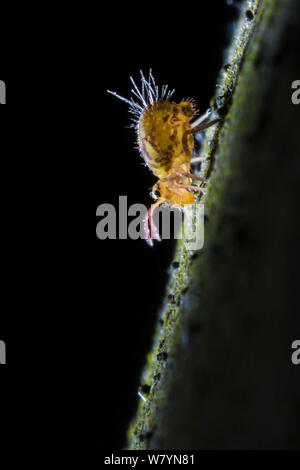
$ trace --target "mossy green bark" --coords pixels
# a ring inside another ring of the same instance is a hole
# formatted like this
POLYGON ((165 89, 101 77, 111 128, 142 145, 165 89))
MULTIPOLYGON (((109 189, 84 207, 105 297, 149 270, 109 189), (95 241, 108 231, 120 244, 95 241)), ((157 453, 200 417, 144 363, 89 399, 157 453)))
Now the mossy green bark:
POLYGON ((201 153, 207 155, 201 169, 210 179, 204 199, 206 219, 204 248, 200 252, 189 253, 183 242, 179 242, 171 269, 165 302, 159 316, 153 344, 142 377, 140 391, 144 398, 140 400, 137 414, 128 431, 128 449, 245 449, 300 448, 299 417, 300 403, 299 370, 290 362, 291 342, 300 335, 299 314, 294 306, 297 296, 295 276, 300 258, 298 246, 299 231, 298 214, 300 172, 299 123, 299 110, 291 101, 291 83, 298 78, 298 56, 300 48, 299 26, 296 19, 300 17, 300 3, 296 0, 256 0, 244 2, 231 46, 226 53, 225 64, 218 81, 218 97, 211 102, 224 121, 208 131, 201 153))

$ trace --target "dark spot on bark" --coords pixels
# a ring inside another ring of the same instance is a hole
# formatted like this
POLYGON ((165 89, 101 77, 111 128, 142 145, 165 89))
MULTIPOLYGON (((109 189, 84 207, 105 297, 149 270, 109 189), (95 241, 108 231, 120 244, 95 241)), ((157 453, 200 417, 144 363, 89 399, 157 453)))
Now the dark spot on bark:
POLYGON ((224 106, 217 109, 217 110, 219 117, 220 117, 224 118, 228 112, 229 108, 228 106, 224 106))
POLYGON ((149 394, 151 388, 150 385, 146 384, 142 384, 140 388, 140 391, 144 394, 149 394))
POLYGON ((223 101, 222 101, 225 96, 226 95, 220 95, 216 97, 216 107, 218 108, 222 106, 223 105, 223 101))
POLYGON ((158 383, 160 379, 161 375, 160 373, 159 373, 155 375, 154 378, 155 383, 158 383))
POLYGON ((180 263, 176 261, 175 260, 172 264, 172 265, 176 270, 180 265, 180 263))
POLYGON ((162 352, 158 354, 157 355, 157 360, 160 361, 164 361, 166 360, 168 356, 167 352, 162 352))
POLYGON ((245 14, 248 21, 249 19, 249 21, 253 20, 254 16, 253 12, 252 11, 248 9, 245 14))
POLYGON ((223 70, 226 71, 230 68, 231 64, 229 63, 223 65, 223 70))
POLYGON ((178 111, 178 107, 174 106, 173 109, 174 114, 178 114, 179 110, 178 111))
POLYGON ((229 108, 232 103, 232 93, 228 90, 225 94, 217 97, 216 99, 216 103, 217 111, 220 117, 225 117, 228 112, 229 108))
POLYGON ((164 117, 162 118, 165 123, 168 119, 168 115, 164 115, 166 116, 162 116, 164 117))

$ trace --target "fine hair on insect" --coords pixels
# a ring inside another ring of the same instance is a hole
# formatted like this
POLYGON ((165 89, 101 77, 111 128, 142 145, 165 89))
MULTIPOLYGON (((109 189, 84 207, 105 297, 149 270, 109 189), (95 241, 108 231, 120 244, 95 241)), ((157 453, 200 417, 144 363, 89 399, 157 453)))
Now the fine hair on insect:
POLYGON ((195 199, 194 192, 203 192, 203 188, 192 184, 196 180, 206 183, 204 178, 191 173, 191 164, 201 161, 203 157, 192 158, 194 146, 194 134, 215 124, 220 121, 217 119, 204 123, 210 115, 208 111, 192 122, 196 114, 195 106, 192 100, 188 100, 177 103, 170 101, 175 90, 169 90, 168 85, 157 86, 150 68, 148 79, 140 70, 141 84, 140 89, 131 76, 130 79, 133 86, 131 90, 132 96, 128 99, 121 96, 115 92, 107 90, 111 94, 128 104, 132 122, 130 126, 136 129, 138 147, 146 164, 158 179, 157 183, 152 188, 151 195, 155 201, 147 212, 144 223, 145 237, 148 244, 153 246, 153 239, 161 240, 157 229, 153 221, 154 210, 160 205, 165 203, 173 207, 182 209, 187 205, 192 204, 195 199))

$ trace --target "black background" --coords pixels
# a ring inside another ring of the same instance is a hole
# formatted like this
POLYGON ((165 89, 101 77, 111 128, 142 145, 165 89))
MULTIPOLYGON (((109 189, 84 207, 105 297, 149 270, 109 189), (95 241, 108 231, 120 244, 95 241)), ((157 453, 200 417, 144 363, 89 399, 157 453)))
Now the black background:
POLYGON ((18 113, 7 110, 6 126, 20 127, 20 133, 7 135, 13 157, 7 177, 11 194, 15 194, 21 183, 29 200, 24 201, 21 194, 18 198, 12 218, 17 218, 18 207, 26 207, 26 216, 20 222, 14 248, 18 259, 11 264, 6 280, 21 281, 21 288, 10 293, 7 314, 3 319, 1 336, 7 343, 7 364, 5 373, 12 379, 10 390, 1 389, 11 395, 14 413, 19 423, 16 429, 9 419, 11 432, 26 438, 29 422, 35 422, 34 430, 45 443, 78 448, 119 449, 126 444, 126 429, 136 410, 139 379, 152 338, 156 316, 164 295, 169 266, 174 250, 173 241, 166 241, 151 248, 142 240, 99 240, 94 232, 99 218, 92 218, 101 203, 111 203, 118 209, 118 195, 127 195, 129 205, 139 202, 149 207, 151 201, 149 192, 156 179, 144 166, 135 144, 135 135, 130 123, 127 105, 107 93, 106 89, 115 90, 124 97, 130 97, 130 75, 139 81, 139 69, 147 73, 151 67, 157 83, 175 88, 174 101, 193 97, 202 113, 208 108, 210 99, 216 92, 215 81, 224 62, 223 53, 230 37, 233 23, 238 14, 238 8, 220 0, 196 4, 148 5, 123 9, 115 5, 100 12, 90 11, 85 20, 72 27, 72 34, 66 30, 66 42, 59 53, 50 55, 51 48, 37 50, 36 62, 23 53, 19 63, 11 59, 1 62, 11 67, 0 76, 7 84, 7 104, 18 108, 18 113), (32 245, 39 254, 34 262, 32 245), (25 411, 26 418, 19 420, 25 411))

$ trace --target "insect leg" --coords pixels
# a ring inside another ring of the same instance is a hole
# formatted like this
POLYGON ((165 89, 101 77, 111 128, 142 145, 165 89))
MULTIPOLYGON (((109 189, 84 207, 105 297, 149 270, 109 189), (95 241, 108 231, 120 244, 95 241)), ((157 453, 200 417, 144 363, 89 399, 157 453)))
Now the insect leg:
POLYGON ((178 188, 182 188, 187 190, 190 191, 199 191, 203 193, 206 191, 202 188, 198 186, 190 185, 180 184, 176 183, 174 186, 178 188))
POLYGON ((191 159, 190 163, 193 164, 200 162, 201 162, 203 161, 205 157, 203 156, 199 156, 201 157, 196 157, 191 159))
POLYGON ((208 182, 208 180, 202 177, 196 175, 189 172, 180 171, 180 172, 175 171, 175 175, 180 176, 185 176, 195 180, 198 180, 203 182, 206 183, 208 182))
POLYGON ((169 185, 174 188, 181 188, 185 189, 189 191, 197 191, 204 192, 204 189, 200 187, 197 186, 180 183, 179 184, 176 180, 176 176, 181 176, 179 177, 185 176, 183 172, 176 172, 174 176, 169 179, 169 185))
POLYGON ((197 132, 201 131, 210 127, 221 121, 221 119, 217 118, 205 124, 195 127, 194 127, 190 130, 186 131, 187 134, 193 134, 197 132))
POLYGON ((191 127, 193 128, 197 126, 198 126, 209 117, 210 113, 210 111, 208 111, 202 115, 192 123, 191 122, 191 127))
POLYGON ((154 204, 152 204, 146 215, 144 222, 144 229, 146 242, 151 246, 153 246, 153 242, 152 239, 157 239, 155 240, 161 241, 158 230, 155 226, 153 219, 153 213, 156 207, 163 203, 164 199, 163 198, 159 198, 154 204))

